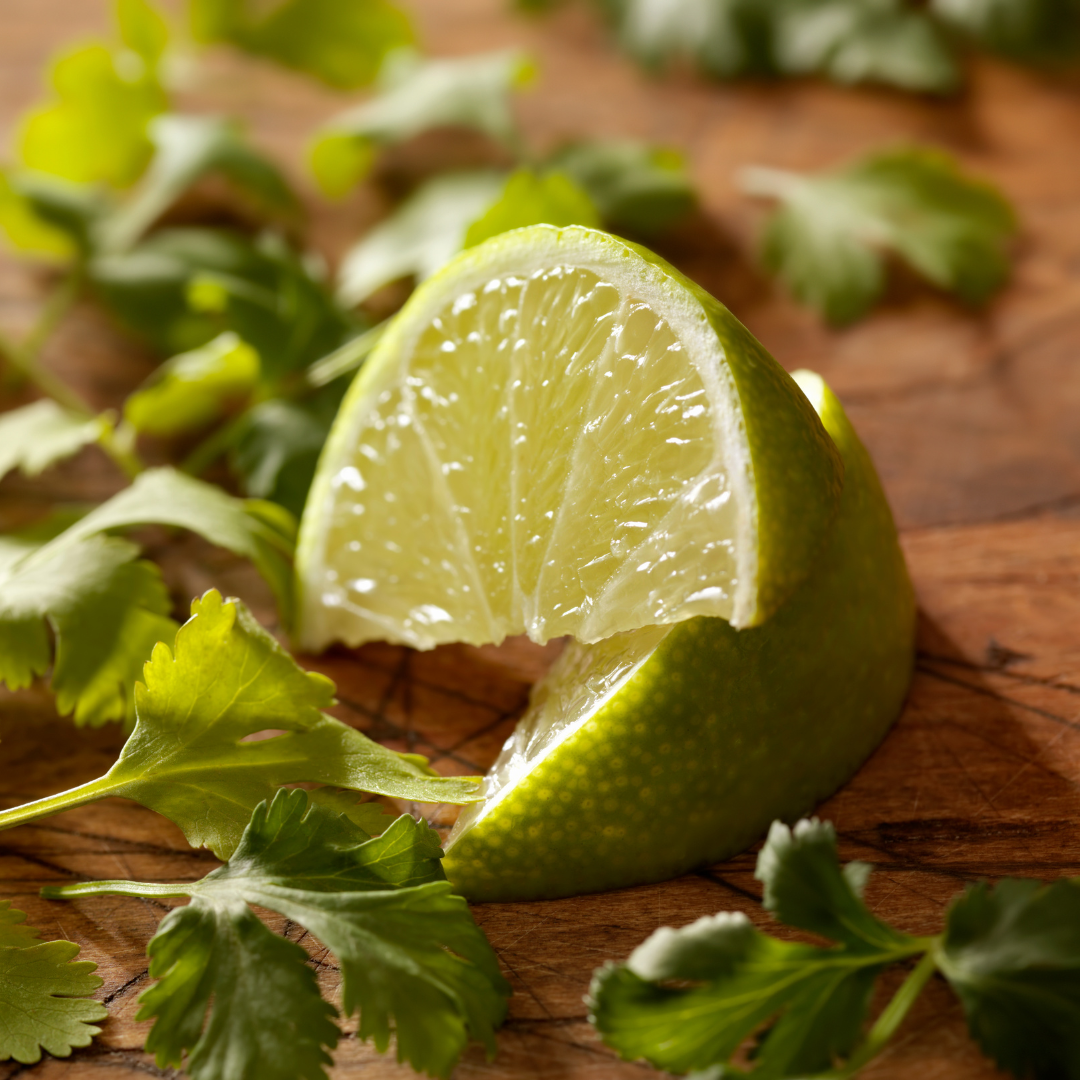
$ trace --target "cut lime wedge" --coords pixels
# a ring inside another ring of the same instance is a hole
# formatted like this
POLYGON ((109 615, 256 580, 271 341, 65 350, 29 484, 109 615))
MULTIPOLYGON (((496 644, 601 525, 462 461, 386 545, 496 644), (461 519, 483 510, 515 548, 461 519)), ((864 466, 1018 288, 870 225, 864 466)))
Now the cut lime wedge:
POLYGON ((489 643, 521 632, 540 642, 565 634, 590 643, 627 631, 709 614, 749 627, 767 618, 811 571, 839 503, 843 469, 834 446, 802 392, 726 309, 654 254, 593 229, 537 226, 505 234, 460 255, 414 293, 349 390, 323 454, 302 523, 297 561, 300 601, 298 644, 307 649, 379 639, 428 648, 442 642, 489 643))

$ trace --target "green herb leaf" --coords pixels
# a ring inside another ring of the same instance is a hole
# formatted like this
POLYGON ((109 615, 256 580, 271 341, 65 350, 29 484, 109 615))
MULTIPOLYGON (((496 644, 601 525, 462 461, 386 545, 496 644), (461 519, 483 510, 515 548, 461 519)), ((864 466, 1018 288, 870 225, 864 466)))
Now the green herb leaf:
POLYGON ((156 72, 170 39, 169 25, 163 15, 146 0, 116 0, 116 17, 120 37, 125 46, 141 60, 148 72, 156 72))
POLYGON ((679 930, 663 927, 637 948, 625 965, 608 965, 597 972, 590 993, 591 1018, 606 1042, 628 1060, 644 1057, 658 1067, 678 1072, 724 1065, 745 1040, 767 1025, 754 1054, 754 1076, 799 1077, 829 1068, 851 1051, 859 1037, 877 975, 887 964, 926 951, 926 943, 895 931, 870 915, 857 895, 867 873, 864 867, 840 869, 832 826, 804 820, 793 831, 775 823, 759 859, 757 875, 766 884, 766 904, 786 921, 842 943, 825 949, 780 941, 759 933, 742 914, 725 913, 701 919, 679 930))
POLYGON ((113 794, 129 798, 168 817, 181 827, 192 846, 205 845, 223 859, 233 852, 254 807, 284 784, 310 782, 425 802, 476 800, 478 778, 441 778, 431 771, 422 757, 390 751, 321 711, 333 703, 334 684, 325 677, 305 672, 240 603, 212 591, 192 603, 192 617, 177 633, 173 651, 164 643, 157 644, 135 690, 136 724, 116 763, 102 778, 68 792, 0 814, 0 829, 113 794))
POLYGON ((998 1066, 1020 1077, 1034 1077, 1040 1080, 1080 1075, 1080 884, 1075 880, 1060 880, 1046 887, 1035 881, 1003 880, 996 887, 980 884, 968 889, 949 909, 945 936, 938 957, 939 967, 961 999, 973 1037, 998 1066))
POLYGON ((258 353, 234 333, 226 332, 200 348, 174 357, 155 372, 144 386, 128 397, 124 407, 124 418, 138 432, 161 436, 171 436, 198 429, 222 415, 230 403, 241 401, 250 395, 259 381, 260 363, 258 353))
POLYGON ((689 58, 706 73, 723 78, 746 74, 768 75, 775 72, 772 52, 773 4, 763 4, 758 0, 604 0, 623 47, 647 68, 661 68, 673 60, 689 58))
POLYGON ((587 192, 571 178, 560 172, 549 172, 541 176, 522 168, 509 177, 499 198, 468 227, 463 246, 471 247, 499 234, 529 225, 546 223, 557 226, 576 225, 599 228, 601 224, 599 214, 587 192))
POLYGON ((148 129, 156 151, 150 167, 135 196, 101 225, 98 237, 103 248, 112 251, 127 250, 195 182, 210 174, 221 175, 266 216, 287 219, 295 218, 299 202, 277 167, 247 143, 237 122, 219 117, 169 115, 156 118, 148 129))
POLYGON ((269 233, 254 241, 226 230, 184 228, 159 230, 129 252, 96 258, 89 265, 90 280, 99 298, 130 328, 166 356, 197 349, 225 331, 233 331, 259 353, 263 378, 271 383, 333 351, 358 329, 355 322, 338 307, 310 266, 283 242, 269 233))
MULTIPOLYGON (((509 990, 490 947, 461 898, 452 895, 441 871, 439 840, 427 826, 403 815, 375 841, 331 808, 308 800, 306 792, 278 792, 270 805, 258 805, 230 862, 195 884, 163 886, 120 881, 46 890, 57 898, 113 892, 137 896, 191 895, 190 907, 170 913, 150 946, 153 974, 163 980, 144 994, 139 1019, 159 1017, 147 1046, 158 1051, 158 1065, 178 1064, 184 1048, 193 1047, 189 1067, 194 1078, 217 1076, 207 1065, 211 1060, 256 1061, 262 1026, 288 1022, 287 993, 270 1002, 270 1015, 226 1023, 214 1014, 203 1032, 203 1018, 212 992, 215 1011, 240 996, 231 983, 219 984, 220 973, 240 968, 237 924, 252 940, 257 936, 246 903, 271 909, 306 928, 334 953, 342 969, 344 1012, 360 1011, 359 1035, 385 1051, 392 1033, 396 1036, 398 1059, 435 1076, 448 1076, 470 1038, 480 1039, 494 1053, 494 1030, 503 1020, 509 990)), ((287 1029, 293 1040, 304 1034, 311 1049, 305 1077, 318 1077, 316 1054, 319 1041, 332 1046, 337 1037, 326 1017, 309 1016, 302 1026, 293 1015, 287 1029)), ((313 999, 305 993, 311 1014, 316 1012, 313 999)), ((270 970, 284 968, 284 956, 270 970)))
POLYGON ((684 159, 678 151, 631 140, 601 140, 581 142, 565 146, 548 160, 547 167, 567 175, 588 194, 605 224, 643 236, 657 233, 685 216, 696 203, 695 192, 686 171, 684 159))
POLYGON ((251 0, 192 0, 190 8, 193 35, 201 42, 227 42, 257 56, 263 57, 313 76, 339 89, 353 89, 373 81, 387 52, 411 44, 415 36, 406 13, 387 0, 286 0, 268 8, 251 0))
POLYGON ((488 53, 453 59, 424 61, 412 50, 399 50, 388 57, 380 74, 380 93, 377 97, 331 120, 317 137, 311 151, 311 168, 325 194, 336 197, 346 194, 369 170, 380 147, 399 143, 430 129, 442 127, 467 127, 479 131, 513 150, 518 150, 519 137, 510 102, 511 92, 527 85, 535 76, 535 67, 527 57, 516 51, 488 53))
POLYGON ((90 962, 71 962, 80 950, 76 944, 66 941, 39 943, 36 931, 22 925, 24 913, 11 909, 9 901, 0 901, 0 1061, 13 1059, 26 1065, 40 1061, 42 1049, 55 1057, 68 1057, 73 1048, 87 1046, 100 1031, 93 1023, 107 1017, 106 1007, 88 997, 104 980, 92 973, 97 965, 90 962))
POLYGON ((949 93, 959 88, 960 72, 940 32, 924 12, 912 8, 902 0, 785 0, 777 5, 774 46, 777 69, 788 75, 823 74, 842 84, 878 82, 913 91, 949 93))
POLYGON ((12 180, 7 171, 0 169, 0 226, 10 245, 20 252, 30 254, 52 261, 66 261, 76 253, 77 247, 66 233, 41 217, 31 202, 12 180))
POLYGON ((983 303, 1008 276, 1007 242, 1015 231, 1015 219, 1009 203, 990 184, 968 177, 945 153, 924 149, 900 149, 872 155, 844 169, 811 177, 765 169, 747 170, 745 187, 753 193, 777 198, 783 204, 767 225, 763 245, 764 264, 780 276, 798 299, 818 309, 831 323, 847 323, 863 315, 884 290, 884 253, 894 254, 935 285, 954 292, 971 304, 983 303))
POLYGON ((463 248, 468 227, 498 199, 507 179, 504 173, 485 171, 452 173, 436 177, 423 184, 385 220, 374 227, 345 256, 340 267, 338 297, 346 307, 361 303, 382 287, 398 279, 412 277, 422 280, 435 272, 463 248))
POLYGON ((1080 7, 1075 0, 931 0, 930 9, 939 18, 973 38, 983 47, 1017 59, 1035 62, 1064 60, 1075 56, 1080 47, 1080 7))
POLYGON ((57 100, 31 111, 24 120, 18 141, 21 160, 27 167, 82 183, 102 182, 124 188, 138 179, 153 156, 148 131, 151 121, 168 108, 168 99, 152 71, 131 52, 115 53, 104 45, 92 44, 63 53, 51 66, 51 81, 57 100), (135 64, 125 63, 128 56, 136 60, 135 64))
POLYGON ((106 421, 101 418, 88 419, 70 412, 50 399, 42 399, 31 404, 0 414, 0 477, 17 468, 26 476, 35 476, 57 462, 74 455, 85 446, 97 442, 106 426, 106 421))

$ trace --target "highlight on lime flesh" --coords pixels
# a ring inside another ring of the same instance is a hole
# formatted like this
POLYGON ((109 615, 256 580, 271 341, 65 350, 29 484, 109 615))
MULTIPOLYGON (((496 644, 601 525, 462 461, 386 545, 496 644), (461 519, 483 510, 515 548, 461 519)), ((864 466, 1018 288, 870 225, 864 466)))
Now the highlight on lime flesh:
POLYGON ((766 620, 813 569, 839 504, 843 466, 816 414, 792 380, 725 308, 657 256, 593 229, 536 226, 501 235, 462 254, 414 292, 351 387, 324 451, 301 525, 296 567, 300 599, 297 644, 308 650, 379 639, 425 648, 450 640, 483 644, 522 632, 541 642, 564 634, 592 643, 626 631, 710 615, 744 628, 766 620))
POLYGON ((591 645, 570 642, 549 675, 534 690, 530 706, 487 778, 487 800, 464 810, 448 842, 444 868, 457 889, 472 900, 524 900, 551 898, 656 881, 735 854, 760 836, 774 819, 794 820, 846 782, 886 733, 899 712, 910 680, 914 650, 914 598, 889 509, 872 464, 836 399, 818 376, 805 371, 796 375, 844 458, 845 484, 837 522, 811 576, 762 627, 738 631, 719 618, 698 617, 671 627, 649 627, 591 645))

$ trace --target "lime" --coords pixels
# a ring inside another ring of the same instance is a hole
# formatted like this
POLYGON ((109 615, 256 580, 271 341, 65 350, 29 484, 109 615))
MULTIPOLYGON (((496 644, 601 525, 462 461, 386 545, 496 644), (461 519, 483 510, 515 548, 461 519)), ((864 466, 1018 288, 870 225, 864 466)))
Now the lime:
POLYGON ((568 633, 584 643, 700 615, 728 618, 733 626, 755 626, 774 612, 814 567, 839 503, 843 469, 833 444, 799 388, 724 307, 652 253, 593 229, 536 226, 501 235, 460 255, 413 294, 351 387, 325 448, 303 518, 297 558, 300 604, 297 643, 308 650, 380 639, 428 648, 442 642, 488 643, 522 632, 539 642, 568 633))
POLYGON ((816 374, 795 375, 842 454, 846 477, 837 522, 811 576, 763 626, 738 631, 719 618, 699 617, 671 626, 646 627, 593 645, 571 642, 541 684, 487 780, 486 800, 464 810, 448 842, 444 867, 453 884, 471 900, 510 900, 550 898, 665 879, 740 851, 778 818, 793 820, 846 781, 884 735, 901 708, 913 662, 914 599, 892 519, 871 461, 835 398, 816 374))

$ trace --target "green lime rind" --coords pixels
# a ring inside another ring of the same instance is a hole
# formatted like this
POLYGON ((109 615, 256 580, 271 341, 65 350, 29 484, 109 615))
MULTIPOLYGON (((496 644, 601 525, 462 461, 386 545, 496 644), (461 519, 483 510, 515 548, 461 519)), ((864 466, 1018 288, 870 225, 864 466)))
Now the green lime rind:
POLYGON ((721 619, 702 617, 674 626, 653 653, 604 705, 450 844, 443 865, 455 888, 472 900, 501 901, 553 898, 662 880, 739 852, 764 832, 772 819, 795 819, 847 781, 883 737, 899 713, 910 680, 914 650, 915 601, 889 509, 871 461, 835 397, 817 376, 802 372, 798 377, 844 459, 845 481, 837 522, 812 575, 764 626, 737 631, 721 619))
POLYGON ((400 382, 418 339, 445 304, 496 277, 561 266, 589 269, 661 315, 717 388, 713 402, 719 411, 726 466, 740 516, 734 542, 737 570, 733 601, 730 620, 734 626, 754 626, 768 617, 812 570, 835 516, 842 486, 842 465, 831 440, 793 381, 727 310, 659 257, 623 240, 592 229, 539 225, 503 234, 461 254, 418 288, 399 314, 350 388, 322 455, 301 525, 296 564, 299 616, 296 639, 301 648, 319 649, 350 632, 326 606, 320 584, 335 557, 328 538, 335 505, 334 477, 356 447, 363 420, 380 396, 400 382))

